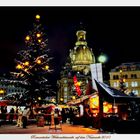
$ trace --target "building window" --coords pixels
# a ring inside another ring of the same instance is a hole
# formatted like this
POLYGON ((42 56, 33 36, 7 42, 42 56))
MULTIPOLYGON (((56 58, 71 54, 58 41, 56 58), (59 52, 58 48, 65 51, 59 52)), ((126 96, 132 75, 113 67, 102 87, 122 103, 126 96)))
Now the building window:
POLYGON ((118 82, 114 82, 114 85, 112 86, 117 87, 119 86, 119 83, 118 82))
POLYGON ((135 74, 131 74, 131 78, 136 79, 137 77, 137 75, 135 74))
POLYGON ((125 66, 123 66, 122 69, 123 71, 127 71, 127 67, 125 66))
POLYGON ((131 91, 135 94, 133 95, 138 95, 139 94, 138 90, 133 90, 131 91))
POLYGON ((125 86, 128 87, 128 82, 125 82, 125 86))
POLYGON ((64 92, 67 92, 68 88, 67 90, 67 87, 64 87, 64 92))
POLYGON ((68 102, 67 101, 67 96, 64 96, 64 103, 68 102))
POLYGON ((67 83, 67 80, 64 80, 64 83, 67 83))
POLYGON ((67 92, 64 92, 64 96, 67 96, 67 92))
POLYGON ((119 76, 118 75, 114 75, 113 77, 114 81, 115 79, 119 79, 119 76))
POLYGON ((139 86, 138 85, 138 82, 135 82, 135 87, 139 86))
POLYGON ((128 77, 128 75, 124 75, 124 78, 127 79, 128 77))
POLYGON ((131 82, 131 86, 133 87, 137 87, 138 86, 138 82, 133 82, 135 81, 131 82))
POLYGON ((131 82, 131 86, 134 87, 135 87, 134 82, 131 82))
POLYGON ((131 65, 133 66, 130 66, 132 71, 135 71, 136 70, 136 66, 135 65, 131 65))

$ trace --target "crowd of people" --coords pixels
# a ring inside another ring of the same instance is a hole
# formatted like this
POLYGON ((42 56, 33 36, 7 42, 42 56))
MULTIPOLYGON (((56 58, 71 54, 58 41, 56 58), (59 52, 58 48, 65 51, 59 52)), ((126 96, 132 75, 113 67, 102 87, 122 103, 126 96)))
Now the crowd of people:
POLYGON ((7 123, 16 125, 17 127, 26 128, 26 127, 28 124, 28 119, 30 118, 34 118, 38 121, 39 116, 40 118, 41 113, 44 118, 44 121, 48 122, 50 125, 52 117, 51 119, 52 114, 54 118, 54 123, 57 124, 62 123, 62 124, 66 123, 73 124, 81 124, 85 126, 86 127, 91 126, 89 125, 93 124, 93 118, 91 113, 89 107, 84 107, 82 115, 80 112, 81 110, 79 106, 74 106, 70 107, 62 108, 61 109, 57 107, 53 109, 49 112, 45 111, 46 110, 39 111, 35 108, 27 107, 21 109, 21 107, 11 108, 9 112, 7 112, 7 106, 2 106, 0 109, 0 118, 3 122, 3 124, 5 124, 7 123))
POLYGON ((21 127, 26 128, 27 124, 27 119, 29 118, 30 114, 30 109, 29 107, 25 107, 23 111, 20 107, 13 108, 15 107, 13 107, 11 108, 9 112, 8 113, 7 106, 2 106, 0 109, 0 125, 5 124, 11 124, 11 125, 16 123, 17 128, 18 127, 21 127))

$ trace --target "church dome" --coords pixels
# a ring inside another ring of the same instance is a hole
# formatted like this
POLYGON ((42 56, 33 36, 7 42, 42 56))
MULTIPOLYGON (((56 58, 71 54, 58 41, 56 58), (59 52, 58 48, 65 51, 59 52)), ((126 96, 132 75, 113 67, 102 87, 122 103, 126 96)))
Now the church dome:
POLYGON ((90 49, 86 46, 83 46, 75 48, 74 53, 75 60, 74 58, 73 63, 74 64, 84 65, 88 65, 94 63, 95 63, 93 54, 91 49, 90 49))
POLYGON ((91 49, 87 46, 86 37, 86 31, 82 30, 78 30, 80 31, 77 31, 76 36, 77 34, 77 42, 74 44, 76 45, 73 50, 70 51, 70 56, 72 64, 77 65, 91 65, 89 64, 95 63, 95 59, 94 55, 92 51, 92 49, 91 49))

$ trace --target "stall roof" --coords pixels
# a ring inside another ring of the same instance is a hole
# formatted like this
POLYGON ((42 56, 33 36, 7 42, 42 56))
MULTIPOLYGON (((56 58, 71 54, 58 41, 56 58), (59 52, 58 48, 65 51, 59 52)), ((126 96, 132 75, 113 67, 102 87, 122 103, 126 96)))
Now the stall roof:
POLYGON ((96 95, 98 93, 96 92, 94 93, 89 95, 85 95, 79 98, 68 102, 67 104, 70 105, 75 105, 81 103, 85 100, 96 95))
POLYGON ((113 88, 106 84, 98 81, 99 80, 95 80, 95 82, 97 86, 99 93, 101 93, 104 99, 110 102, 114 102, 115 99, 115 102, 124 102, 135 101, 139 101, 140 103, 140 97, 132 96, 130 96, 114 88, 113 88))

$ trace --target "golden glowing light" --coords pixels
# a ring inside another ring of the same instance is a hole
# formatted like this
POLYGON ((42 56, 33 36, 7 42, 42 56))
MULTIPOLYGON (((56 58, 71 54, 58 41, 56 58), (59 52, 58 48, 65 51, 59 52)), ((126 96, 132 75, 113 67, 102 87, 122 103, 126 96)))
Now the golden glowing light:
POLYGON ((28 34, 25 39, 28 41, 30 40, 30 36, 28 34))
POLYGON ((41 39, 38 39, 38 42, 41 43, 41 39))
POLYGON ((22 65, 19 64, 15 67, 18 69, 22 69, 22 65))
POLYGON ((54 103, 55 101, 54 97, 51 101, 54 103))
POLYGON ((41 100, 41 97, 38 97, 38 100, 41 100))
POLYGON ((107 102, 103 102, 104 107, 105 106, 109 104, 107 102))
POLYGON ((41 37, 41 34, 39 33, 36 34, 37 37, 41 37))
POLYGON ((108 59, 106 55, 104 54, 102 54, 97 58, 100 63, 106 63, 108 59))
POLYGON ((81 86, 81 83, 83 82, 79 82, 75 83, 75 86, 81 86))
POLYGON ((23 74, 19 75, 22 77, 25 75, 23 74))
POLYGON ((108 106, 104 106, 103 108, 103 112, 106 113, 110 110, 109 109, 108 106))
POLYGON ((91 108, 98 108, 99 106, 99 97, 97 96, 90 98, 90 104, 91 108))
MULTIPOLYGON (((95 97, 90 98, 90 107, 94 110, 95 108, 94 114, 95 112, 98 113, 99 111, 99 96, 95 96, 95 97)), ((103 112, 106 113, 111 113, 112 111, 112 104, 109 103, 105 101, 104 103, 103 101, 103 112)))
POLYGON ((26 66, 30 65, 29 64, 29 61, 27 61, 23 64, 26 66))
POLYGON ((63 101, 63 98, 60 98, 60 101, 63 101))
POLYGON ((37 60, 37 64, 41 64, 41 60, 37 60))
POLYGON ((120 73, 122 73, 122 70, 120 70, 120 73))
POLYGON ((49 68, 48 64, 47 66, 46 64, 45 69, 48 70, 49 68))
POLYGON ((29 70, 26 68, 27 69, 23 70, 27 72, 29 70))
POLYGON ((75 100, 77 98, 74 96, 72 96, 72 99, 75 100))
POLYGON ((40 19, 40 15, 36 15, 36 19, 40 19))
POLYGON ((0 89, 0 94, 4 94, 6 92, 2 89, 0 89))

